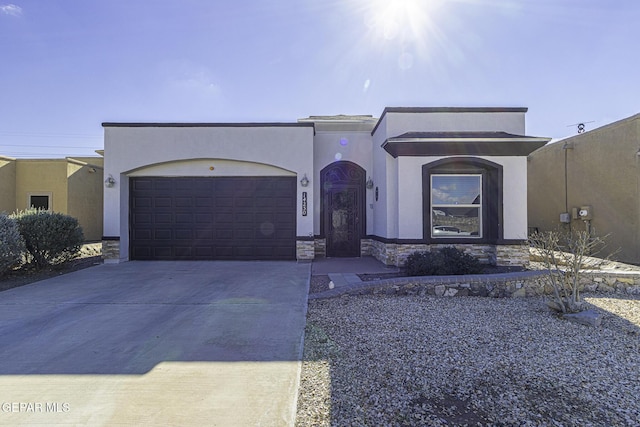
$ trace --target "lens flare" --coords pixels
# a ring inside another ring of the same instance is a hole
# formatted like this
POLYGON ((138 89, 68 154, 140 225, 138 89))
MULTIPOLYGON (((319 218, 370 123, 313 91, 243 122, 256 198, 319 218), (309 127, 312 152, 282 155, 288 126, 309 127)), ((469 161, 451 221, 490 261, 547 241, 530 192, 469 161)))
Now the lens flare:
POLYGON ((275 226, 273 223, 269 222, 263 222, 260 226, 260 230, 261 234, 265 236, 269 236, 273 235, 275 230, 275 226))

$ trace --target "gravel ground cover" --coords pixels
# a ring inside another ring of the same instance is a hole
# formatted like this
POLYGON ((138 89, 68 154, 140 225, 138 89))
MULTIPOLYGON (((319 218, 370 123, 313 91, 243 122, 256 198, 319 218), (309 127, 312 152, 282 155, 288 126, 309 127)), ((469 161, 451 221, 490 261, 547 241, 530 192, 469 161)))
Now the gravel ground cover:
POLYGON ((497 299, 470 297, 366 296, 311 301, 309 306, 296 426, 457 426, 468 425, 531 426, 640 426, 640 300, 606 295, 586 295, 585 300, 604 316, 601 327, 593 328, 561 320, 547 308, 542 298, 497 299))

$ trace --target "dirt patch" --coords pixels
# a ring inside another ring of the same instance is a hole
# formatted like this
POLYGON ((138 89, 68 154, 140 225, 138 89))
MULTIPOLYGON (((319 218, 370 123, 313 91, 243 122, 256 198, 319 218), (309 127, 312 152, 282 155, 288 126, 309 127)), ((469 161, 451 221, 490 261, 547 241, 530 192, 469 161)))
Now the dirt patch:
POLYGON ((102 257, 96 243, 84 245, 78 258, 72 260, 62 265, 41 270, 37 270, 27 266, 13 271, 0 277, 0 292, 17 287, 26 285, 43 280, 97 265, 103 262, 102 257))

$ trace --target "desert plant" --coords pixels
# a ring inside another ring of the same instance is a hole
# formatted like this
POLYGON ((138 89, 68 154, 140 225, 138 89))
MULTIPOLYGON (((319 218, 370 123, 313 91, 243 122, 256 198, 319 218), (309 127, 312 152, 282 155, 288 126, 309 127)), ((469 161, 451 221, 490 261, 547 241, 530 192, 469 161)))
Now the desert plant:
POLYGON ((79 252, 84 239, 82 229, 75 218, 64 214, 32 209, 12 214, 18 225, 20 233, 23 237, 28 254, 27 260, 38 268, 54 265, 58 265, 73 259, 79 252))
POLYGON ((589 260, 590 267, 597 267, 597 261, 590 257, 604 249, 606 237, 598 237, 584 230, 564 232, 560 231, 536 232, 529 239, 530 244, 538 254, 546 270, 545 279, 553 291, 547 303, 552 309, 562 313, 575 313, 585 309, 579 290, 580 278, 581 273, 589 260))
POLYGON ((408 276, 436 275, 460 275, 481 273, 483 267, 476 258, 454 247, 448 246, 437 251, 427 252, 415 252, 409 255, 406 266, 408 276))
POLYGON ((4 274, 13 268, 21 264, 25 250, 25 246, 24 241, 19 232, 18 226, 15 220, 3 214, 0 214, 0 275, 4 274))

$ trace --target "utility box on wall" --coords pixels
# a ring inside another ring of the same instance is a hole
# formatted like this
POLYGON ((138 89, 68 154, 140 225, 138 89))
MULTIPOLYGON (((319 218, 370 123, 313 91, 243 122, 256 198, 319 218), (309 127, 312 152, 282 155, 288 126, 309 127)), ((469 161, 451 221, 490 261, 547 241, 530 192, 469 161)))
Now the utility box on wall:
POLYGON ((593 208, 590 206, 580 206, 582 207, 572 209, 572 215, 573 219, 580 220, 592 220, 593 218, 593 208))

